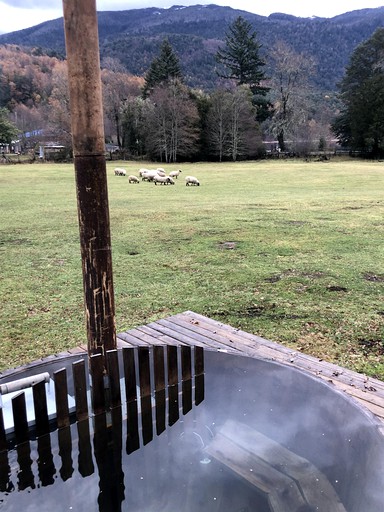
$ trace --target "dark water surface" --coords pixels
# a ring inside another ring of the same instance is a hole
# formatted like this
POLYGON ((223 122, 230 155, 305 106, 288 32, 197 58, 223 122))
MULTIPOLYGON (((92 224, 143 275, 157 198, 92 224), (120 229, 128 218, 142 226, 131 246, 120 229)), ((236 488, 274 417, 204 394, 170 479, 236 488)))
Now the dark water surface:
POLYGON ((193 380, 193 387, 204 394, 204 400, 187 413, 172 409, 174 399, 168 391, 166 396, 149 397, 149 403, 138 401, 29 441, 0 454, 0 509, 9 512, 62 511, 155 512, 344 512, 383 512, 384 438, 379 434, 377 421, 358 406, 326 384, 291 368, 270 362, 220 353, 206 352, 204 383, 193 380), (159 426, 165 421, 164 432, 159 426))

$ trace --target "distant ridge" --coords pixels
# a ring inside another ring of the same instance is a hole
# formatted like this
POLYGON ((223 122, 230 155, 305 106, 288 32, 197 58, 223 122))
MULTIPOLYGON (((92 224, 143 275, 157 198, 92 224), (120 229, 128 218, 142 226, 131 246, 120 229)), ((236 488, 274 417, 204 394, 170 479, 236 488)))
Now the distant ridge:
MULTIPOLYGON (((98 13, 100 48, 101 58, 112 57, 119 60, 125 67, 127 71, 137 75, 144 75, 156 53, 160 43, 166 36, 179 56, 186 82, 191 86, 206 89, 214 87, 215 74, 214 69, 215 63, 214 56, 218 47, 222 42, 229 24, 238 16, 242 16, 250 22, 256 31, 266 57, 270 48, 279 40, 285 41, 297 52, 303 52, 316 58, 318 71, 313 83, 320 91, 334 91, 352 52, 358 44, 369 38, 376 29, 384 26, 384 7, 356 10, 331 18, 302 18, 280 13, 274 13, 267 17, 240 10, 210 4, 205 6, 197 5, 185 7, 176 5, 166 9, 154 7, 119 11, 103 11, 98 13)), ((50 55, 65 56, 65 47, 62 17, 22 30, 0 35, 0 44, 14 44, 27 47, 37 47, 50 55)))

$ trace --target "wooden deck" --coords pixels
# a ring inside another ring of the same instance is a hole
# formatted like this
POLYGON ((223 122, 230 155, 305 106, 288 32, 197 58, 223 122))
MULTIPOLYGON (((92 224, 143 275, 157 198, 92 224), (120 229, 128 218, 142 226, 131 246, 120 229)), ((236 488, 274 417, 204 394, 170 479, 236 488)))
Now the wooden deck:
POLYGON ((383 424, 380 428, 384 433, 384 382, 366 376, 288 348, 280 344, 269 341, 190 311, 186 311, 118 334, 118 347, 131 346, 162 345, 166 344, 175 345, 198 345, 207 350, 217 350, 240 355, 245 355, 286 364, 304 371, 333 385, 336 389, 345 393, 376 416, 383 424))

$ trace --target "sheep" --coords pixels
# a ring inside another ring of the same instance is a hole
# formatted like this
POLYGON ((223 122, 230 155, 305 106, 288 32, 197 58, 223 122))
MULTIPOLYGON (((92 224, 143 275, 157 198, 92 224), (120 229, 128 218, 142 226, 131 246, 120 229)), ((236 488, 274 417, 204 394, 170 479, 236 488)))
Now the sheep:
POLYGON ((170 177, 175 178, 177 179, 179 175, 182 171, 179 169, 180 170, 173 171, 172 170, 169 174, 170 177))
POLYGON ((143 181, 153 181, 153 178, 158 175, 158 174, 157 170, 153 170, 147 169, 141 174, 142 180, 143 181))
POLYGON ((126 170, 122 168, 115 168, 114 170, 114 174, 117 176, 126 176, 126 170))
POLYGON ((158 174, 161 176, 166 176, 166 173, 164 168, 159 168, 161 167, 157 168, 158 174))
POLYGON ((128 178, 129 183, 137 183, 137 184, 139 183, 139 179, 135 176, 133 175, 129 175, 128 178))
POLYGON ((196 177, 192 176, 186 176, 185 180, 186 182, 186 186, 192 185, 196 186, 200 186, 200 182, 199 181, 196 177))
POLYGON ((144 174, 149 171, 147 170, 149 169, 144 168, 140 168, 142 169, 139 169, 139 174, 141 178, 143 175, 144 174))
POLYGON ((155 184, 156 186, 159 182, 159 184, 169 185, 174 185, 175 183, 172 177, 166 176, 162 176, 156 175, 155 177, 154 175, 153 181, 155 184))

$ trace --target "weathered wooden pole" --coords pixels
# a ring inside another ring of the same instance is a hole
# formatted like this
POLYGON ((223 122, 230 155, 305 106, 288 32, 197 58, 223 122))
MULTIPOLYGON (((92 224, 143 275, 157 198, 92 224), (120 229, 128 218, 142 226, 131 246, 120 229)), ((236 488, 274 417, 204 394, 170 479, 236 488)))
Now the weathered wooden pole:
POLYGON ((81 249, 88 349, 89 356, 98 353, 105 355, 106 351, 116 349, 116 336, 109 213, 105 151, 102 98, 97 17, 96 4, 95 0, 63 0, 64 24, 67 57, 73 149, 77 192, 77 199, 81 249))

